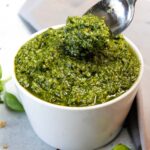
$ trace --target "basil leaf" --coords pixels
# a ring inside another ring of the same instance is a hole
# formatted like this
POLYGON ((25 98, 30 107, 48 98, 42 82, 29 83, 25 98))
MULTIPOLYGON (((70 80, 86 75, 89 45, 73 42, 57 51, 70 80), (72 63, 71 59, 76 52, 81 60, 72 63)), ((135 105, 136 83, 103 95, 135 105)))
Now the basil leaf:
POLYGON ((126 146, 127 145, 122 144, 119 144, 115 146, 112 150, 132 150, 130 149, 126 146))
POLYGON ((2 68, 0 64, 0 80, 2 77, 2 68))
POLYGON ((0 93, 0 104, 3 104, 4 103, 3 98, 3 93, 0 93))
POLYGON ((0 104, 4 103, 0 98, 0 104))
POLYGON ((23 106, 22 105, 18 100, 16 96, 8 92, 7 91, 4 95, 4 101, 7 107, 15 111, 23 112, 24 110, 23 106))
POLYGON ((4 85, 2 80, 0 80, 0 91, 1 93, 4 89, 4 85))

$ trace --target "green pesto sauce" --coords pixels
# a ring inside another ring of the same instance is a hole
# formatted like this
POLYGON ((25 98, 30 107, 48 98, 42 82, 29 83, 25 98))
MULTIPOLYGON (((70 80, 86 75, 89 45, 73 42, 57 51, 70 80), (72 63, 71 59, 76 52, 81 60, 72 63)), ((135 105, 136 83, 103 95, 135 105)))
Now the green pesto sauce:
POLYGON ((15 58, 15 71, 17 79, 21 85, 31 93, 41 99, 48 102, 60 105, 69 106, 89 106, 103 103, 111 100, 127 91, 131 87, 138 77, 140 68, 140 62, 130 46, 125 40, 122 35, 117 36, 113 36, 105 24, 103 20, 99 20, 96 16, 88 15, 83 17, 70 17, 67 19, 66 26, 58 29, 52 29, 50 28, 30 40, 23 45, 18 52, 15 58))

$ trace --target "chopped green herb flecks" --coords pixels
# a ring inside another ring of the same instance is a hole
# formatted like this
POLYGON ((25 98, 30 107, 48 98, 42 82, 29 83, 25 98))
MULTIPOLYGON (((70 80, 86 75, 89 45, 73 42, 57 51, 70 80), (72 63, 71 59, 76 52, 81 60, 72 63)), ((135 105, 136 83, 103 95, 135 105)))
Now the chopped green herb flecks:
POLYGON ((34 37, 23 45, 18 52, 15 58, 15 71, 18 82, 31 93, 45 101, 59 105, 70 106, 89 106, 103 103, 111 100, 127 91, 134 83, 139 75, 140 65, 138 58, 130 46, 125 40, 122 35, 114 36, 110 33, 108 28, 105 24, 103 19, 99 20, 97 17, 90 15, 80 17, 69 17, 67 20, 66 26, 58 29, 48 29, 44 32, 34 37))
POLYGON ((88 56, 105 48, 106 45, 109 40, 110 34, 109 30, 105 23, 103 19, 100 21, 96 16, 90 15, 86 15, 88 16, 78 17, 68 17, 66 25, 64 28, 63 32, 62 49, 66 52, 64 53, 69 54, 72 56, 79 57, 79 58, 88 57, 88 56))

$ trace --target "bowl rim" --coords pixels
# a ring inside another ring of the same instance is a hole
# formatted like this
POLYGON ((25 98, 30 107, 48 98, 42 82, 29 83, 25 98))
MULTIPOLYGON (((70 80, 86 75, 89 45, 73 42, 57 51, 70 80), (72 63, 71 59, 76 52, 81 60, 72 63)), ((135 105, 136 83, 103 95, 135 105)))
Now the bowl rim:
MULTIPOLYGON (((39 34, 40 34, 48 29, 50 28, 46 28, 45 28, 33 34, 22 44, 18 47, 16 52, 14 56, 13 57, 13 64, 12 79, 14 80, 15 84, 21 91, 22 92, 33 100, 42 105, 44 105, 48 107, 52 107, 54 108, 66 110, 77 111, 89 110, 102 108, 107 107, 118 102, 122 100, 128 95, 134 91, 138 86, 142 78, 142 77, 144 70, 144 65, 143 58, 138 48, 130 39, 123 35, 123 36, 125 39, 130 45, 132 47, 140 62, 140 71, 138 77, 131 87, 124 93, 117 97, 111 100, 101 104, 98 104, 91 106, 78 107, 74 106, 73 107, 69 106, 64 106, 51 103, 45 101, 35 96, 22 86, 21 86, 16 77, 15 70, 15 65, 14 63, 16 54, 17 54, 21 46, 34 37, 39 34)), ((61 25, 57 25, 50 27, 51 28, 57 29, 58 28, 64 26, 64 24, 59 24, 61 25)), ((22 104, 22 99, 21 102, 22 104)))

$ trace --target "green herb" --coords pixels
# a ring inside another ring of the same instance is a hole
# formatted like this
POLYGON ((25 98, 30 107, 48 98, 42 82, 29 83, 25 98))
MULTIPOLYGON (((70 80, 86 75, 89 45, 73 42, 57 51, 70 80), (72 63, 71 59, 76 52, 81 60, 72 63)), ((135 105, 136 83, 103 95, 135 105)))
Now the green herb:
POLYGON ((132 150, 126 146, 127 145, 121 144, 119 144, 115 146, 112 150, 132 150))
MULTIPOLYGON (((0 79, 0 104, 4 103, 5 101, 6 106, 7 106, 11 109, 15 111, 20 111, 20 112, 24 111, 23 107, 18 100, 15 95, 12 94, 8 92, 6 92, 5 87, 5 83, 6 83, 11 79, 9 78, 5 79, 7 80, 2 80, 0 79)), ((0 65, 0 77, 1 79, 2 77, 2 69, 0 65)))
POLYGON ((1 80, 2 76, 2 69, 0 64, 0 92, 2 92, 4 88, 3 81, 1 80))
POLYGON ((0 91, 1 93, 4 89, 4 84, 2 80, 0 80, 0 91))
POLYGON ((8 92, 5 92, 4 97, 4 101, 6 105, 6 106, 15 111, 18 111, 23 112, 24 110, 23 106, 21 104, 18 100, 16 96, 8 92))
POLYGON ((33 38, 23 45, 18 52, 15 58, 15 72, 18 82, 31 93, 39 98, 48 102, 60 105, 80 107, 85 106, 90 106, 103 103, 111 100, 127 91, 134 83, 137 79, 140 69, 140 63, 136 55, 130 45, 125 40, 122 35, 116 36, 111 35, 107 27, 104 23, 104 19, 100 20, 94 16, 89 15, 82 17, 69 17, 65 26, 58 29, 49 29, 33 38))
POLYGON ((1 79, 2 77, 2 69, 0 64, 0 104, 4 102, 3 101, 2 98, 1 93, 3 90, 3 83, 1 79))
POLYGON ((0 97, 0 104, 4 103, 0 97))
POLYGON ((2 77, 2 69, 0 64, 0 80, 2 77))

